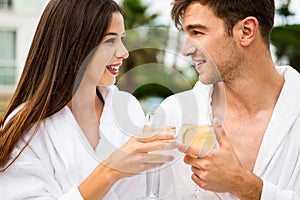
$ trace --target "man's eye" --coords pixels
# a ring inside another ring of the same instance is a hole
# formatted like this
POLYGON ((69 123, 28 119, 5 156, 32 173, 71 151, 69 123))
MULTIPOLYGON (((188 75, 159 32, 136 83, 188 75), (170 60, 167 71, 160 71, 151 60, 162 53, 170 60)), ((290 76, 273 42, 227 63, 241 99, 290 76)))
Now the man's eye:
POLYGON ((193 35, 202 35, 204 33, 194 30, 192 32, 193 35))

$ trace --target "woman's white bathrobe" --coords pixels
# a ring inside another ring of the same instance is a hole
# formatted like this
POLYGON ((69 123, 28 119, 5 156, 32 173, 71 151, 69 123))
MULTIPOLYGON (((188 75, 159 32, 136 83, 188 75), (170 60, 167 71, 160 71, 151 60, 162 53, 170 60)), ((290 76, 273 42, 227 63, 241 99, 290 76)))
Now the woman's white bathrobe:
MULTIPOLYGON (((270 121, 264 136, 254 168, 254 174, 262 178, 263 182, 262 200, 300 200, 300 74, 288 66, 277 67, 278 72, 284 77, 285 81, 284 85, 277 102, 270 121)), ((188 91, 171 96, 164 101, 161 106, 168 115, 173 116, 178 116, 178 128, 183 123, 191 122, 193 123, 197 121, 199 115, 211 112, 210 102, 213 89, 212 85, 204 85, 198 82, 193 89, 188 91)), ((192 173, 190 167, 184 164, 181 158, 171 166, 174 173, 174 182, 178 199, 184 195, 191 194, 195 186, 190 177, 192 173)), ((227 193, 217 195, 222 199, 235 199, 237 198, 227 193)), ((203 191, 203 195, 209 195, 204 199, 218 199, 213 193, 203 191)))
MULTIPOLYGON (((14 163, 4 173, 0 173, 0 200, 7 200, 40 199, 81 200, 83 199, 78 190, 78 186, 95 168, 99 163, 110 155, 113 151, 124 143, 129 137, 120 129, 124 129, 125 133, 128 128, 120 126, 130 119, 137 127, 142 127, 144 122, 144 114, 139 103, 134 97, 127 93, 121 92, 114 86, 101 90, 106 103, 102 115, 100 125, 101 138, 96 151, 92 149, 75 119, 67 106, 52 116, 43 121, 40 125, 37 132, 29 144, 14 163), (126 105, 122 109, 129 113, 119 115, 118 110, 111 106, 119 106, 126 105), (122 121, 118 122, 115 120, 120 120, 120 117, 128 116, 122 121)), ((108 193, 105 198, 107 200, 116 200, 120 199, 129 200, 137 198, 145 195, 146 182, 144 173, 133 177, 123 179, 116 183, 108 193)), ((12 151, 15 156, 21 149, 29 138, 30 134, 12 151)), ((161 193, 172 199, 169 195, 173 195, 172 188, 163 187, 161 193)))

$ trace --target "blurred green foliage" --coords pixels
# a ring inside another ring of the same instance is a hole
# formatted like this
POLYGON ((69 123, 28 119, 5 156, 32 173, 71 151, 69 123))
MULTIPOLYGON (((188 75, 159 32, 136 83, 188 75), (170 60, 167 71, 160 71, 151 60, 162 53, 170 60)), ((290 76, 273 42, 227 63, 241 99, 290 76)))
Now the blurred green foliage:
POLYGON ((274 27, 273 31, 271 35, 271 40, 272 44, 276 47, 275 51, 277 62, 286 62, 286 64, 289 64, 300 72, 300 24, 295 24, 293 25, 286 25, 274 27), (280 61, 282 60, 286 59, 285 60, 287 61, 280 61))
POLYGON ((150 14, 148 12, 149 6, 141 2, 143 0, 123 0, 121 5, 125 13, 126 38, 124 43, 129 52, 130 56, 125 60, 120 70, 120 74, 118 77, 117 85, 120 89, 131 93, 138 99, 153 97, 158 97, 165 98, 175 93, 187 90, 191 88, 191 84, 187 84, 186 78, 179 75, 180 71, 176 69, 176 66, 167 66, 164 61, 166 52, 168 47, 169 35, 169 27, 161 24, 157 24, 158 13, 150 14), (184 81, 180 81, 181 77, 184 81), (147 70, 152 68, 152 70, 147 70))
POLYGON ((271 36, 271 43, 275 46, 276 64, 286 64, 290 65, 300 72, 300 24, 288 24, 289 18, 295 15, 295 13, 291 12, 290 9, 291 0, 283 0, 279 7, 276 11, 278 15, 282 17, 283 21, 282 25, 274 27, 271 36))
POLYGON ((125 23, 126 29, 129 30, 140 26, 147 25, 152 26, 150 25, 155 25, 155 22, 156 18, 160 15, 157 13, 151 14, 147 14, 148 6, 144 4, 143 4, 141 0, 123 0, 122 4, 121 5, 125 12, 125 19, 126 17, 125 23))

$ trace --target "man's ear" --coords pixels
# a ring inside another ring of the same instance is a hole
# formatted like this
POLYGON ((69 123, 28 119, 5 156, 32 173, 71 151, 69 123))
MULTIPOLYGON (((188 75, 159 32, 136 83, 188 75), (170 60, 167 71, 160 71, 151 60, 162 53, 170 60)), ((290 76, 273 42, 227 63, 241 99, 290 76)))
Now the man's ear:
POLYGON ((237 33, 238 40, 240 41, 240 45, 245 47, 250 45, 254 40, 256 37, 258 31, 259 25, 259 24, 258 20, 254 17, 249 16, 238 22, 235 26, 237 33))

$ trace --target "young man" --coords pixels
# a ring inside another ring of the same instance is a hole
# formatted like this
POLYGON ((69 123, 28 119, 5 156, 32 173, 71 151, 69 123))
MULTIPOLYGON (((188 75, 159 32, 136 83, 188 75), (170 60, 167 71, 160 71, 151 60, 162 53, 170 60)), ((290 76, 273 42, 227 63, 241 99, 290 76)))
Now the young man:
POLYGON ((182 51, 185 56, 190 56, 196 65, 196 69, 199 74, 199 81, 191 91, 183 92, 168 98, 161 104, 168 115, 178 115, 182 123, 186 123, 197 118, 203 114, 210 113, 217 119, 222 127, 216 131, 218 135, 219 148, 215 149, 203 158, 197 158, 197 153, 193 152, 195 156, 185 155, 184 159, 185 165, 179 161, 173 165, 175 182, 179 198, 183 195, 187 195, 196 187, 188 180, 192 174, 192 179, 201 189, 206 199, 245 199, 249 200, 268 199, 300 199, 300 103, 300 74, 289 66, 281 67, 276 67, 271 57, 270 48, 270 33, 273 27, 274 13, 274 0, 251 0, 175 0, 172 11, 172 17, 176 25, 186 33, 187 37, 182 51))

